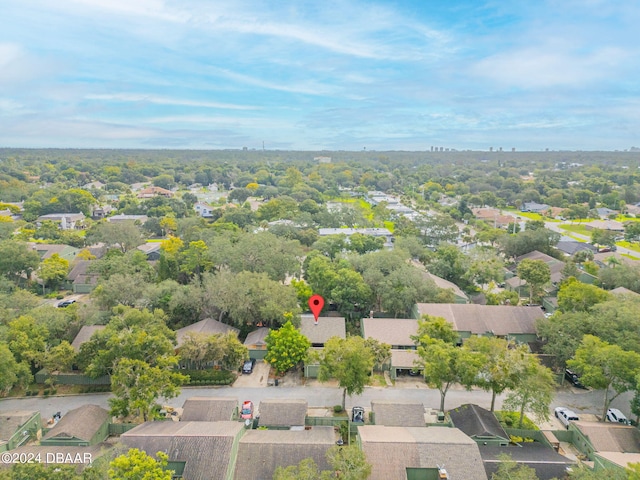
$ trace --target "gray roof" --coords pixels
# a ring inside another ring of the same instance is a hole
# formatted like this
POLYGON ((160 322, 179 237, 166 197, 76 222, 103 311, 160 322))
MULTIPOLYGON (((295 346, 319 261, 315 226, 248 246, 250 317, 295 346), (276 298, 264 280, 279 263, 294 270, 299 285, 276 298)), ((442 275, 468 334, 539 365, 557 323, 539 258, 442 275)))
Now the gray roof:
POLYGON ((330 337, 337 336, 341 338, 346 338, 346 327, 344 317, 319 317, 317 325, 315 323, 313 315, 301 315, 300 331, 309 339, 312 344, 324 344, 330 337))
POLYGON ((474 404, 466 404, 449 411, 449 415, 454 425, 470 437, 487 437, 502 438, 509 442, 509 436, 505 431, 493 413, 474 404))
POLYGON ((469 299, 468 295, 456 284, 429 272, 426 272, 426 275, 432 280, 433 280, 437 287, 443 289, 448 289, 452 290, 455 295, 459 297, 463 298, 467 300, 469 299))
POLYGON ((78 463, 77 459, 90 459, 94 461, 101 456, 109 452, 114 447, 111 444, 105 442, 87 446, 33 445, 27 445, 11 450, 11 454, 25 454, 34 458, 39 455, 43 462, 47 459, 46 463, 65 464, 75 464, 81 470, 87 467, 88 463, 78 463), (58 459, 64 460, 61 462, 55 461, 58 459))
POLYGON ((292 465, 296 465, 305 458, 312 458, 321 470, 330 470, 326 457, 326 453, 329 448, 334 445, 337 438, 332 427, 319 426, 308 430, 251 430, 240 440, 234 479, 239 480, 265 480, 273 478, 273 473, 278 466, 286 467, 292 465))
POLYGON ((259 425, 264 426, 301 426, 305 425, 305 419, 307 411, 307 401, 303 399, 265 399, 260 402, 259 407, 259 425))
POLYGON ((597 248, 594 246, 585 242, 581 242, 573 240, 564 241, 562 240, 557 243, 556 248, 569 255, 573 255, 579 251, 588 250, 593 252, 597 252, 597 248))
POLYGON ((589 439, 595 451, 610 452, 636 453, 640 453, 640 432, 634 427, 605 422, 586 422, 578 421, 572 423, 589 439))
POLYGON ((527 254, 520 256, 516 258, 516 262, 519 263, 524 259, 537 260, 541 260, 549 266, 550 272, 550 278, 551 282, 557 283, 562 280, 562 271, 566 263, 539 251, 535 250, 527 254))
POLYGON ((232 420, 232 417, 238 405, 237 399, 233 398, 197 397, 191 397, 186 400, 183 405, 183 412, 181 417, 181 421, 203 421, 207 422, 220 421, 227 421, 232 420))
POLYGON ((503 336, 511 334, 535 334, 535 324, 537 320, 544 317, 544 313, 541 308, 530 306, 511 306, 464 304, 418 304, 418 310, 421 315, 426 314, 437 317, 442 317, 453 324, 454 330, 460 332, 470 332, 474 334, 485 334, 492 331, 495 336, 503 336))
POLYGON ((392 367, 397 368, 413 368, 416 364, 416 360, 421 359, 418 355, 416 350, 399 350, 391 349, 391 363, 392 367))
POLYGON ((244 346, 265 346, 266 344, 265 339, 269 333, 270 329, 266 327, 261 327, 253 331, 248 334, 244 342, 244 346))
POLYGON ((62 417, 58 422, 47 434, 43 436, 43 440, 73 438, 77 438, 89 442, 104 423, 110 420, 109 412, 105 409, 97 405, 88 404, 72 410, 62 417))
POLYGON ((375 425, 408 427, 426 427, 425 416, 425 409, 422 403, 395 401, 372 401, 371 406, 375 416, 375 425))
POLYGON ((38 411, 16 410, 11 411, 4 411, 0 416, 0 442, 7 441, 17 432, 19 428, 32 418, 33 416, 38 414, 38 411))
POLYGON ((609 292, 618 295, 631 295, 636 296, 640 295, 636 292, 624 287, 618 287, 613 289, 609 292))
POLYGON ((435 427, 391 427, 375 425, 358 427, 362 448, 372 468, 371 480, 385 480, 406 478, 406 468, 434 468, 444 466, 452 479, 477 480, 487 480, 482 460, 476 443, 457 428, 435 427))
POLYGON ((487 475, 490 479, 492 474, 496 472, 501 462, 498 457, 502 454, 507 454, 519 465, 526 465, 535 470, 538 480, 548 480, 561 478, 565 478, 566 472, 566 468, 576 463, 573 460, 557 453, 551 448, 538 442, 529 442, 516 446, 511 446, 507 447, 499 446, 489 446, 479 445, 480 453, 484 462, 487 475))
POLYGON ((92 325, 90 326, 82 326, 80 330, 74 339, 71 345, 76 351, 80 350, 81 345, 89 341, 95 332, 105 329, 105 325, 92 325))
POLYGON ((228 473, 232 467, 231 462, 234 445, 245 430, 243 423, 230 421, 212 422, 182 422, 159 421, 155 422, 147 422, 123 434, 120 439, 126 446, 143 450, 150 455, 155 455, 159 450, 167 453, 170 461, 185 461, 184 478, 192 480, 222 480, 228 478, 228 473))
POLYGON ((236 328, 213 319, 208 318, 182 328, 176 331, 177 343, 177 348, 181 346, 187 333, 191 332, 196 333, 201 333, 206 335, 221 334, 225 334, 231 332, 238 334, 239 330, 236 328))
POLYGON ((415 343, 410 337, 417 334, 418 330, 418 321, 415 319, 400 319, 378 318, 363 318, 362 321, 364 338, 372 338, 393 346, 408 346, 415 347, 415 343))

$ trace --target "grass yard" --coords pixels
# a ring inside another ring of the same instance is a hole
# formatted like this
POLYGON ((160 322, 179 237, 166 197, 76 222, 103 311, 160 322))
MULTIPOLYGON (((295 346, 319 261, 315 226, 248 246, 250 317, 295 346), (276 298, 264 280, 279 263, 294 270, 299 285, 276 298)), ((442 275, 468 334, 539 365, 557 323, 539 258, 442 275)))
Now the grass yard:
POLYGON ((563 224, 558 227, 569 232, 575 233, 583 235, 589 236, 592 234, 591 233, 584 225, 580 224, 563 224))
POLYGON ((627 241, 618 241, 620 242, 616 242, 616 245, 636 252, 640 252, 640 245, 636 243, 632 243, 627 241))

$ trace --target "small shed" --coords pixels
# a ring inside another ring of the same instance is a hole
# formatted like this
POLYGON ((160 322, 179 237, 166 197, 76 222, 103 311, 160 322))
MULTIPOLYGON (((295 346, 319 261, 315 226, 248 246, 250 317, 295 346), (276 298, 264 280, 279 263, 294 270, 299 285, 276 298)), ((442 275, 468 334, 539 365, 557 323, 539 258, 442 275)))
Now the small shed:
POLYGON ((388 401, 383 401, 377 400, 371 402, 371 406, 376 425, 410 427, 426 427, 425 416, 425 409, 423 404, 418 402, 388 401))
POLYGON ((237 418, 238 410, 238 403, 237 399, 223 397, 219 398, 213 397, 191 397, 186 400, 183 405, 183 411, 180 421, 202 421, 206 422, 221 421, 230 421, 237 418))
POLYGON ((265 340, 271 330, 266 327, 261 327, 248 334, 243 344, 247 347, 251 359, 261 360, 266 356, 267 350, 267 346, 265 340))
POLYGON ((489 445, 508 446, 510 442, 510 438, 493 413, 485 409, 474 404, 465 404, 449 412, 450 419, 454 425, 480 445, 489 445))
POLYGON ((286 429, 297 426, 304 426, 307 412, 307 401, 303 399, 265 399, 260 402, 259 407, 259 425, 278 429, 286 429))
POLYGON ((108 437, 110 416, 108 411, 96 405, 88 404, 70 411, 60 419, 58 423, 42 438, 41 445, 56 446, 85 446, 94 445, 103 441, 108 437))

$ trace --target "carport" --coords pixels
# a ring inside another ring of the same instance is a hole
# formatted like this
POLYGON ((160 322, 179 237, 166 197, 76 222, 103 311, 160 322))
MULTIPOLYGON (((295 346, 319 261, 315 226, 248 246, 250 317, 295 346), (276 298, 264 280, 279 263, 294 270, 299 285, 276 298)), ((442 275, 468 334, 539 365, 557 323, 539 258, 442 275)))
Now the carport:
POLYGON ((410 371, 416 369, 416 360, 419 360, 420 358, 415 350, 391 350, 391 358, 390 377, 395 380, 400 372, 406 370, 410 371))

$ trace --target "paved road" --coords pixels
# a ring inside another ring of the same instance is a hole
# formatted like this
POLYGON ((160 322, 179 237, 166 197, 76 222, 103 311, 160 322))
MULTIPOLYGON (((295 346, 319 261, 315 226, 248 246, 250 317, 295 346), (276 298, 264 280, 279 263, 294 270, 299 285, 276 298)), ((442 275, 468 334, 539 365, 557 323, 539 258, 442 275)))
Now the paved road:
MULTIPOLYGON (((193 396, 234 397, 240 401, 251 400, 256 403, 268 398, 301 398, 306 399, 310 407, 329 407, 341 403, 342 390, 334 387, 315 387, 300 386, 296 387, 246 387, 184 388, 180 396, 165 403, 175 407, 181 407, 186 399, 193 396)), ((39 410, 43 418, 49 418, 56 412, 60 411, 63 415, 70 410, 86 404, 94 404, 107 408, 110 394, 88 394, 86 395, 42 398, 4 399, 0 400, 0 411, 17 410, 39 410)), ((347 397, 347 407, 358 405, 369 407, 371 400, 383 400, 420 401, 427 407, 439 408, 440 398, 437 390, 414 386, 406 388, 367 387, 361 396, 347 397)), ((557 406, 569 407, 577 412, 599 414, 603 397, 603 391, 587 391, 575 389, 563 388, 558 390, 551 406, 551 411, 557 406)), ((477 390, 469 391, 457 388, 449 391, 446 398, 446 409, 451 409, 466 403, 474 403, 489 409, 491 397, 490 393, 477 390)), ((629 405, 631 394, 623 394, 611 404, 623 411, 629 417, 629 405)), ((496 408, 501 408, 504 395, 497 397, 496 408)))

